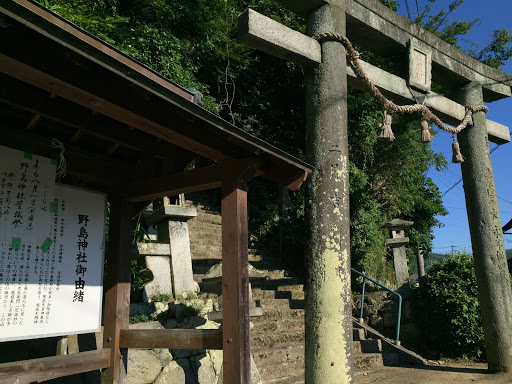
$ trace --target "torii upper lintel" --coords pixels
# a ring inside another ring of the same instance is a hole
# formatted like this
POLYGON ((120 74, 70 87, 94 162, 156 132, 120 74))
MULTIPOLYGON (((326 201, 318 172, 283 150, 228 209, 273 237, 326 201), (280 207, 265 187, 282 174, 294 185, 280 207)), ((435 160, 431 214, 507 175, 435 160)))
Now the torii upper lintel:
POLYGON ((377 0, 276 0, 283 6, 304 17, 312 10, 317 8, 324 4, 330 4, 342 8, 347 14, 347 36, 351 41, 368 50, 385 57, 394 55, 401 50, 405 52, 408 43, 411 38, 415 38, 432 49, 432 77, 433 81, 451 88, 461 88, 469 82, 477 82, 483 85, 485 103, 511 96, 512 76, 485 65, 407 19, 402 17, 385 6, 377 0))
MULTIPOLYGON (((301 65, 312 65, 321 63, 321 47, 319 42, 310 37, 293 30, 253 10, 250 9, 239 17, 239 40, 261 51, 301 65)), ((387 96, 398 102, 405 104, 410 104, 415 102, 414 96, 409 89, 406 80, 360 60, 365 71, 374 84, 387 96)), ((425 96, 425 104, 446 123, 456 125, 464 118, 465 108, 458 103, 434 92, 429 92, 425 96)), ((508 127, 487 119, 487 128, 489 141, 499 144, 510 143, 510 136, 508 127)), ((347 68, 348 82, 349 86, 364 90, 365 86, 360 80, 353 68, 350 64, 347 68)))

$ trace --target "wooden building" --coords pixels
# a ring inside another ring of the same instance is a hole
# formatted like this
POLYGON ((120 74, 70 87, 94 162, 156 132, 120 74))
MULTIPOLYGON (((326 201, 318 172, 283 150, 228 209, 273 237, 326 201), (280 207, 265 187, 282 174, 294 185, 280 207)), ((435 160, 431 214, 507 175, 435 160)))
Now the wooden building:
POLYGON ((102 368, 105 383, 124 383, 126 372, 126 352, 128 348, 224 349, 224 383, 250 383, 249 315, 247 257, 247 183, 252 177, 261 176, 293 190, 299 188, 310 171, 309 165, 240 130, 194 103, 194 95, 163 78, 148 68, 31 1, 23 0, 0 0, 0 145, 23 150, 29 145, 35 154, 49 157, 52 151, 50 140, 57 137, 66 147, 67 175, 63 183, 106 192, 110 203, 110 224, 109 249, 107 253, 108 281, 105 291, 104 320, 104 350, 0 364, 0 383, 39 381, 102 368), (157 330, 142 334, 128 329, 130 281, 130 243, 131 219, 155 198, 211 188, 222 188, 222 234, 224 330, 157 330))

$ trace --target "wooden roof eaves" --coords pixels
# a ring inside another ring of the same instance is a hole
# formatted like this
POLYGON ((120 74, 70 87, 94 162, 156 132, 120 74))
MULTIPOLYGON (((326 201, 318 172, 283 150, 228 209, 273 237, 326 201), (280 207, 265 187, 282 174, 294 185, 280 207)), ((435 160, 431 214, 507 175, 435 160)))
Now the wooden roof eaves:
POLYGON ((300 172, 306 175, 311 172, 311 166, 267 143, 243 131, 192 102, 193 96, 181 88, 159 76, 153 71, 129 58, 114 48, 104 43, 51 12, 30 1, 24 0, 0 0, 0 12, 20 22, 26 26, 61 44, 88 59, 122 76, 129 81, 178 107, 193 119, 199 119, 222 135, 224 140, 244 149, 254 155, 264 157, 278 167, 289 168, 295 168, 295 173, 300 172), (190 95, 190 99, 182 96, 184 92, 190 95))
POLYGON ((194 101, 194 95, 180 86, 170 81, 137 60, 128 56, 114 47, 109 45, 91 34, 37 3, 29 0, 0 0, 0 13, 3 13, 28 27, 53 40, 62 44, 83 56, 119 74, 133 79, 142 85, 158 84, 164 89, 180 96, 190 101, 194 101))

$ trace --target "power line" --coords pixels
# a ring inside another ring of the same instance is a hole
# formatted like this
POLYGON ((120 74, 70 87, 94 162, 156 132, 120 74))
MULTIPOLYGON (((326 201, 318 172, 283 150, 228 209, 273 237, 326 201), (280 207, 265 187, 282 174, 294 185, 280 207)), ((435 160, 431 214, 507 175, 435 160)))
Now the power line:
POLYGON ((458 181, 444 193, 441 197, 444 197, 447 193, 453 189, 459 184, 462 182, 462 178, 458 181))
MULTIPOLYGON (((459 180, 443 194, 441 197, 443 197, 450 191, 456 187, 464 179, 460 178, 460 180, 459 180)), ((491 154, 495 151, 501 146, 499 145, 497 145, 490 151, 490 155, 491 154)), ((511 202, 507 201, 508 202, 512 204, 511 202)), ((502 200, 504 200, 503 198, 502 200)), ((511 134, 512 136, 512 133, 511 134)))
POLYGON ((498 199, 502 200, 510 204, 512 204, 512 202, 503 198, 502 198, 498 196, 498 199))
POLYGON ((412 20, 412 19, 409 7, 408 0, 405 0, 406 7, 409 19, 412 20))

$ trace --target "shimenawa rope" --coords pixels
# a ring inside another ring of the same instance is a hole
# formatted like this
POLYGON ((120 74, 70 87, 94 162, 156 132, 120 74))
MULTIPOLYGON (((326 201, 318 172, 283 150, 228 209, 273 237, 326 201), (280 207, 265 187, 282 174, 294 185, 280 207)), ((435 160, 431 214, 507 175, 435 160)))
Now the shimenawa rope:
MULTIPOLYGON (((359 54, 353 47, 350 41, 343 35, 331 32, 327 32, 313 36, 316 41, 337 41, 343 44, 346 50, 348 59, 352 64, 360 78, 370 91, 381 103, 386 111, 393 111, 401 113, 421 113, 423 120, 430 120, 443 130, 455 134, 460 132, 465 129, 470 121, 473 113, 482 111, 487 114, 488 109, 485 105, 475 106, 465 105, 466 112, 464 117, 459 125, 453 128, 443 123, 428 107, 423 104, 406 105, 402 106, 398 105, 386 98, 367 76, 359 62, 359 54)), ((390 127, 391 119, 385 112, 383 125, 383 129, 379 137, 390 140, 395 139, 390 127)), ((430 132, 426 132, 423 121, 422 123, 422 141, 426 142, 431 141, 431 137, 430 132)), ((462 160, 462 156, 455 156, 454 152, 454 159, 462 160)), ((458 145, 454 138, 454 143, 458 145)))

